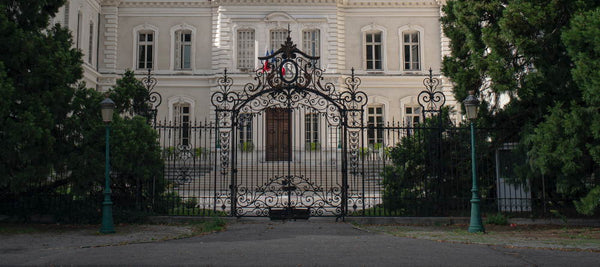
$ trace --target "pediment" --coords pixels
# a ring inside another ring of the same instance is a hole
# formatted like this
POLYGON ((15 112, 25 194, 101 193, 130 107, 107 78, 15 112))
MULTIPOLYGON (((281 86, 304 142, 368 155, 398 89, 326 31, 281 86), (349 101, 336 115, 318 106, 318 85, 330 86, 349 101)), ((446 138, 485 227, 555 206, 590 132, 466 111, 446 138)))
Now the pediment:
POLYGON ((293 17, 288 14, 284 12, 273 12, 264 17, 266 22, 294 22, 296 21, 293 17))

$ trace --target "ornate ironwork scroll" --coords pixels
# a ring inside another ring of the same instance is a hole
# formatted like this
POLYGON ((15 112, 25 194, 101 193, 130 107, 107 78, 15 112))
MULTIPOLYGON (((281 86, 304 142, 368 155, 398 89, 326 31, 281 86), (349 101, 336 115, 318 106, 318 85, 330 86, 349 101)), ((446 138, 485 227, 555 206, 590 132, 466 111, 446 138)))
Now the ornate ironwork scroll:
POLYGON ((256 188, 238 187, 237 212, 238 216, 250 215, 259 216, 268 216, 269 209, 274 208, 299 207, 310 209, 311 216, 320 216, 328 214, 335 215, 341 213, 342 195, 342 189, 338 186, 332 186, 325 188, 321 185, 315 184, 311 179, 301 175, 281 175, 270 178, 262 185, 256 188))
POLYGON ((219 90, 213 93, 211 100, 216 112, 217 132, 220 147, 219 158, 222 177, 229 176, 231 193, 230 203, 232 216, 266 216, 270 208, 299 207, 310 209, 311 215, 331 214, 337 216, 346 216, 348 202, 361 203, 357 200, 348 201, 348 166, 356 173, 358 166, 358 157, 364 106, 367 104, 367 94, 358 90, 361 80, 353 74, 345 79, 345 87, 338 91, 333 83, 325 81, 323 75, 324 71, 318 67, 319 57, 310 56, 299 50, 292 41, 288 31, 287 41, 273 54, 258 58, 264 65, 254 71, 254 81, 244 85, 241 91, 231 90, 233 82, 225 70, 223 77, 217 80, 219 90), (305 176, 292 174, 289 167, 292 160, 287 160, 287 172, 267 177, 262 184, 249 186, 238 179, 244 179, 238 176, 236 129, 244 126, 249 118, 263 112, 269 108, 281 108, 291 110, 307 108, 323 116, 330 127, 339 127, 343 136, 340 153, 343 160, 341 185, 335 183, 325 188, 305 176))
POLYGON ((428 113, 440 113, 443 106, 445 104, 446 98, 443 92, 437 89, 441 82, 438 78, 433 78, 432 70, 430 67, 429 72, 429 77, 424 79, 423 83, 426 89, 426 90, 420 92, 417 99, 418 103, 422 108, 423 118, 425 118, 428 113))
POLYGON ((150 111, 152 116, 153 125, 155 126, 157 117, 158 106, 160 106, 162 102, 162 97, 160 93, 153 91, 155 86, 157 83, 157 79, 151 75, 151 69, 148 69, 147 75, 141 79, 142 84, 145 86, 148 92, 148 96, 147 102, 151 107, 150 111))

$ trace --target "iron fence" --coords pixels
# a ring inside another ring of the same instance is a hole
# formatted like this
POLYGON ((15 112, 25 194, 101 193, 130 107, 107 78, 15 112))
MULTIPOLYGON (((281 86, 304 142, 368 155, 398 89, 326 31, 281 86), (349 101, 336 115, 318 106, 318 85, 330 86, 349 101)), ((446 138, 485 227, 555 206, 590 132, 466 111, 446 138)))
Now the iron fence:
MULTIPOLYGON (((467 216, 470 211, 470 154, 469 129, 458 127, 407 127, 398 123, 351 129, 359 140, 357 149, 349 149, 355 156, 355 164, 348 164, 347 216, 467 216), (373 130, 382 133, 379 139, 368 139, 373 130)), ((113 199, 118 214, 120 208, 128 208, 142 212, 164 215, 213 216, 231 216, 231 173, 223 172, 221 165, 221 146, 217 137, 218 129, 213 121, 198 122, 159 122, 155 125, 164 161, 165 192, 144 199, 153 203, 132 203, 136 200, 120 198, 117 194, 113 199)), ((477 160, 482 214, 514 213, 526 216, 552 216, 551 210, 558 210, 561 215, 577 216, 573 206, 573 199, 568 199, 555 192, 552 184, 540 177, 524 181, 516 179, 513 168, 515 163, 522 163, 524 159, 515 152, 515 144, 510 136, 500 138, 498 129, 477 129, 477 160)), ((102 195, 76 195, 71 192, 70 184, 59 182, 69 180, 56 175, 43 182, 29 185, 26 189, 13 193, 7 186, 0 193, 0 214, 27 217, 52 214, 55 220, 78 222, 98 221, 102 195)), ((328 188, 341 191, 341 132, 334 126, 322 131, 323 142, 311 142, 305 138, 299 138, 291 160, 295 177, 308 177, 312 183, 301 194, 311 199, 328 188)), ((238 199, 250 195, 250 190, 263 189, 272 181, 263 179, 268 173, 287 168, 286 161, 264 161, 264 137, 256 133, 248 140, 238 141, 236 147, 239 166, 236 170, 238 177, 246 177, 253 186, 246 188, 248 194, 237 194, 238 199)), ((329 207, 334 209, 340 203, 338 192, 325 197, 332 203, 339 203, 329 207)), ((331 211, 324 210, 312 216, 336 216, 331 211)), ((255 119, 255 130, 265 127, 260 120, 255 119)), ((146 184, 146 188, 164 183, 146 184)), ((113 180, 118 180, 118 173, 113 173, 113 180)), ((268 210, 269 201, 261 203, 268 210)), ((249 216, 265 216, 269 214, 262 213, 249 216)), ((91 191, 100 192, 100 187, 91 191)), ((131 216, 129 212, 121 216, 131 216)))
MULTIPOLYGON (((347 216, 466 216, 470 213, 471 183, 469 128, 455 127, 408 127, 395 122, 351 130, 359 140, 357 148, 348 152, 356 154, 355 163, 348 166, 347 201, 347 216), (373 139, 370 135, 375 131, 380 133, 378 139, 373 139)), ((165 161, 164 177, 169 182, 167 194, 155 209, 169 215, 231 215, 232 174, 221 168, 221 151, 216 126, 213 122, 191 123, 168 122, 156 124, 165 161)), ((325 194, 327 190, 342 190, 341 133, 337 127, 323 128, 321 142, 309 142, 305 137, 294 139, 293 150, 290 161, 265 161, 264 137, 256 131, 265 127, 259 119, 255 119, 252 141, 239 137, 244 134, 244 128, 236 131, 238 143, 233 149, 237 149, 236 188, 238 204, 265 192, 266 188, 273 185, 273 179, 268 179, 271 174, 289 167, 295 177, 301 177, 310 183, 296 193, 316 202, 320 195, 325 195, 326 200, 339 204, 341 194, 325 194)), ((499 137, 497 129, 477 129, 477 158, 479 183, 483 212, 488 214, 500 212, 525 214, 538 216, 547 214, 549 208, 544 205, 552 200, 543 191, 543 180, 523 181, 517 180, 512 167, 524 158, 517 155, 512 137, 499 137)), ((265 195, 263 200, 251 203, 264 210, 260 213, 242 213, 243 216, 267 216, 275 197, 265 195)), ((324 209, 311 216, 335 216, 335 211, 324 209)), ((309 203, 310 208, 318 210, 318 206, 309 203)), ((294 205, 301 206, 303 201, 296 201, 294 205)), ((552 198, 553 202, 569 202, 552 198)), ((337 205, 331 205, 328 209, 336 209, 337 205)), ((286 186, 280 182, 276 186, 286 186)))

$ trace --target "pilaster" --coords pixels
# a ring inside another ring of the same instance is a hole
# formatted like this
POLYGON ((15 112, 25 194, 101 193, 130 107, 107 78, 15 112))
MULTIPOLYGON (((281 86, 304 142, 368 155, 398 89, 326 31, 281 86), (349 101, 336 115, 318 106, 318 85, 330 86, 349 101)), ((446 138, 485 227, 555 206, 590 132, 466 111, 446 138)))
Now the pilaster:
MULTIPOLYGON (((345 11, 341 4, 338 4, 336 15, 336 22, 334 31, 335 33, 334 37, 331 38, 337 48, 332 54, 336 56, 335 60, 337 72, 344 72, 346 69, 346 64, 345 60, 346 56, 345 43, 346 45, 345 35, 346 37, 345 28, 345 11)), ((340 2, 343 4, 345 2, 340 2)))
POLYGON ((221 73, 225 67, 233 71, 232 58, 231 60, 232 50, 232 44, 231 19, 226 16, 222 10, 222 6, 217 7, 213 7, 212 18, 212 38, 213 42, 212 47, 212 70, 217 73, 221 73))
POLYGON ((112 86, 116 80, 118 49, 118 11, 121 0, 103 0, 101 7, 101 24, 100 39, 101 41, 99 47, 100 51, 99 64, 99 72, 103 74, 103 78, 99 78, 99 87, 100 91, 106 91, 112 86))

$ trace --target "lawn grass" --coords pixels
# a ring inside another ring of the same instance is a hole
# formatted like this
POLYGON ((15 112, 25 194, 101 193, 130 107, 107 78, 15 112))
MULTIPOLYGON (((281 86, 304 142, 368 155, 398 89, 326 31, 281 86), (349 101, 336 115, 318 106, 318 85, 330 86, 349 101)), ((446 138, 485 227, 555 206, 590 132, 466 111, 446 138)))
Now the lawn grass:
POLYGON ((192 227, 192 228, 193 233, 191 234, 195 236, 213 232, 217 232, 222 231, 225 229, 226 225, 225 221, 221 218, 217 217, 214 217, 210 219, 205 221, 197 222, 192 222, 188 224, 192 227))
POLYGON ((495 245, 513 247, 526 247, 571 250, 583 250, 600 252, 600 228, 596 227, 585 227, 550 225, 485 225, 486 233, 468 233, 468 225, 432 226, 388 225, 357 225, 357 227, 367 230, 372 231, 382 232, 402 237, 431 240, 441 242, 452 242, 472 244, 476 244, 495 245))
POLYGON ((220 211, 215 211, 208 209, 190 208, 182 206, 174 208, 170 209, 169 208, 168 215, 177 216, 226 216, 228 215, 224 212, 220 211))

